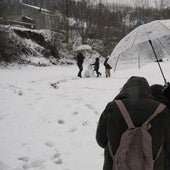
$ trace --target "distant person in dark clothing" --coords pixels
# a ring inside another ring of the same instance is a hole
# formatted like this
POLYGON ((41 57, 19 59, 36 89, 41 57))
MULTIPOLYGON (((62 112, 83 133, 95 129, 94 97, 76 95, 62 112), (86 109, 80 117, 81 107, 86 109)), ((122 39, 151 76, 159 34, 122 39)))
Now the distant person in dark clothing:
POLYGON ((111 69, 113 68, 107 63, 109 58, 110 57, 107 57, 104 62, 105 69, 105 73, 106 77, 110 77, 111 76, 110 72, 110 68, 111 69))
POLYGON ((85 58, 81 52, 79 52, 76 57, 77 61, 77 65, 79 69, 78 75, 77 76, 81 78, 83 76, 81 74, 83 70, 83 64, 84 58, 85 58))
POLYGON ((99 69, 100 62, 99 64, 99 59, 98 56, 95 60, 95 63, 91 65, 94 65, 94 71, 96 71, 97 77, 101 76, 101 72, 100 74, 99 69))
MULTIPOLYGON (((96 138, 97 142, 104 150, 104 163, 103 170, 114 170, 114 164, 118 162, 113 161, 112 157, 109 151, 108 144, 109 142, 113 155, 115 155, 119 146, 120 142, 121 136, 127 129, 127 125, 116 104, 115 100, 121 100, 126 107, 127 111, 128 111, 130 116, 136 127, 141 126, 153 113, 160 103, 159 101, 154 100, 151 94, 150 86, 145 78, 141 77, 137 77, 133 76, 126 82, 120 92, 113 101, 109 102, 104 110, 101 115, 99 120, 97 129, 96 134, 96 138)), ((152 138, 153 160, 157 154, 159 147, 164 146, 160 154, 156 161, 154 162, 154 166, 153 170, 170 170, 170 155, 167 161, 167 166, 165 166, 164 150, 167 152, 167 158, 170 153, 170 110, 166 107, 161 113, 150 122, 151 127, 149 131, 152 138)))

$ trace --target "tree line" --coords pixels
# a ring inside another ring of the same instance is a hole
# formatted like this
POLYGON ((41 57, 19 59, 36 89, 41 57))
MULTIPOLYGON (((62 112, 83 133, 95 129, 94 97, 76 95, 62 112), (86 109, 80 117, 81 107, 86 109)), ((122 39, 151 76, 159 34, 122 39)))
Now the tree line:
MULTIPOLYGON (((68 42, 69 36, 69 30, 77 30, 80 34, 82 38, 82 43, 86 43, 87 39, 97 39, 102 40, 106 48, 104 53, 109 54, 113 48, 119 40, 143 21, 146 23, 158 19, 168 19, 170 16, 170 9, 166 7, 168 1, 164 0, 155 0, 155 6, 158 8, 149 7, 148 0, 143 1, 136 3, 135 7, 125 6, 121 6, 115 5, 109 6, 108 4, 104 4, 100 2, 93 4, 94 0, 83 0, 79 1, 69 0, 23 0, 23 2, 33 5, 43 7, 41 8, 46 8, 52 11, 58 11, 62 14, 64 18, 61 29, 66 31, 66 42, 68 42), (70 18, 74 19, 76 24, 72 25, 69 24, 69 20, 70 18)), ((10 4, 14 4, 15 0, 0 0, 0 17, 2 17, 4 12, 10 4)))

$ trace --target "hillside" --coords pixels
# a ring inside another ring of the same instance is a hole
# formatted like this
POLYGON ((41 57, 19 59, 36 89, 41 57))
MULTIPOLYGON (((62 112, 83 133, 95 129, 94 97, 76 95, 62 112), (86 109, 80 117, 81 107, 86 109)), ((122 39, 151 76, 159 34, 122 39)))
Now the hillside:
POLYGON ((1 24, 0 29, 0 39, 2 40, 0 46, 0 62, 5 64, 6 63, 31 64, 29 65, 47 66, 57 64, 69 64, 73 63, 72 57, 73 59, 73 57, 68 51, 65 44, 61 42, 63 38, 62 34, 61 34, 47 30, 33 30, 25 28, 18 27, 2 26, 1 24))

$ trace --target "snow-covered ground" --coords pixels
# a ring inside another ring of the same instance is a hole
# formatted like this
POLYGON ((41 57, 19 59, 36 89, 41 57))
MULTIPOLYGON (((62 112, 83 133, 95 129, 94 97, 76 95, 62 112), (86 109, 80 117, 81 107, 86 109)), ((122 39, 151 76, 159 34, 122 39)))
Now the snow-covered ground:
MULTIPOLYGON (((110 78, 105 78, 102 63, 100 70, 102 73, 102 77, 80 78, 76 77, 78 70, 76 65, 66 66, 35 67, 31 66, 26 67, 16 66, 0 69, 0 126, 0 170, 81 170, 101 170, 103 162, 103 149, 98 146, 95 139, 95 134, 98 120, 101 113, 104 109, 107 103, 112 100, 129 77, 136 75, 146 77, 150 85, 157 83, 164 84, 159 68, 155 62, 138 69, 134 69, 114 72, 110 78)), ((170 81, 170 62, 163 62, 161 65, 167 79, 170 81)), ((84 65, 85 72, 87 65, 84 65)))

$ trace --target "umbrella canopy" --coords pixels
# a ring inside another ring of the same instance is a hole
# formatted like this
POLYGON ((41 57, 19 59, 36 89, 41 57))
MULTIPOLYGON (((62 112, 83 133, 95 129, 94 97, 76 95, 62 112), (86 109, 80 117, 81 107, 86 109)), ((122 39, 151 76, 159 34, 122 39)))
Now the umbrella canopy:
POLYGON ((76 48, 75 51, 85 51, 92 50, 92 47, 88 45, 84 44, 85 45, 81 45, 76 48))
POLYGON ((151 62, 160 60, 161 59, 170 54, 170 20, 156 20, 147 24, 141 25, 136 28, 122 39, 117 45, 114 49, 108 61, 108 62, 112 67, 114 71, 117 70, 130 68, 137 67, 141 68, 140 67, 151 62))

